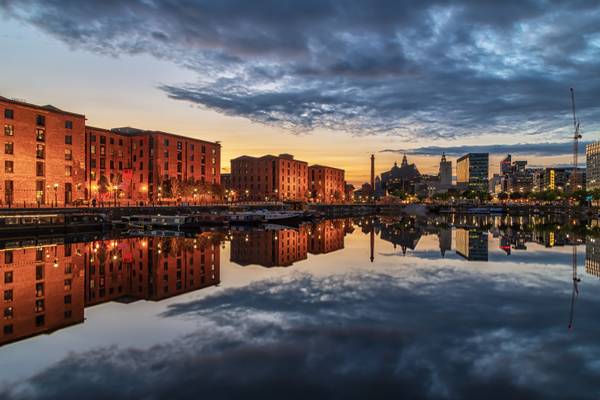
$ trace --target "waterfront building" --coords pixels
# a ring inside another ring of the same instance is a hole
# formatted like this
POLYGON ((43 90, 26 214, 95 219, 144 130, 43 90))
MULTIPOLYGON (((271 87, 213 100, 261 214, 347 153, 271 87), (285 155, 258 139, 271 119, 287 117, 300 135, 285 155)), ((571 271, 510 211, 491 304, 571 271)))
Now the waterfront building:
POLYGON ((409 164, 405 154, 399 167, 395 162, 393 167, 388 171, 381 174, 381 181, 383 189, 390 193, 396 191, 413 194, 415 193, 415 186, 421 181, 421 175, 414 163, 409 164))
POLYGON ((131 189, 133 199, 151 202, 175 201, 198 202, 215 202, 221 200, 222 194, 220 183, 221 147, 220 143, 191 138, 161 131, 153 131, 127 127, 111 129, 129 139, 131 149, 132 181, 131 189))
POLYGON ((439 174, 438 172, 439 180, 439 189, 443 190, 446 189, 446 190, 452 187, 452 162, 446 159, 445 153, 443 153, 439 166, 439 174))
POLYGON ((510 173, 512 168, 512 157, 509 153, 500 163, 500 173, 501 175, 505 175, 510 173))
POLYGON ((64 111, 50 105, 40 106, 0 97, 0 107, 2 114, 4 130, 3 168, 0 166, 0 205, 34 207, 32 206, 68 205, 85 198, 85 115, 64 111))
POLYGON ((154 202, 162 200, 215 201, 220 200, 220 161, 221 145, 217 142, 212 142, 175 135, 170 133, 129 128, 103 129, 84 125, 86 116, 61 110, 53 106, 40 106, 0 97, 0 104, 4 120, 4 169, 0 169, 0 181, 1 189, 0 205, 51 206, 77 205, 95 198, 99 202, 154 202))
POLYGON ((455 229, 455 245, 456 253, 469 261, 488 261, 488 234, 487 232, 474 229, 455 229))
MULTIPOLYGON (((526 168, 527 164, 527 161, 515 161, 510 165, 510 169, 501 176, 501 191, 510 193, 514 192, 527 193, 531 192, 534 188, 534 171, 526 168)), ((511 156, 509 155, 505 160, 511 156)))
POLYGON ((112 202, 117 200, 134 200, 131 143, 130 137, 110 130, 86 126, 86 165, 89 173, 85 190, 86 198, 93 197, 100 202, 112 202))
POLYGON ((574 190, 578 190, 582 189, 585 190, 586 178, 586 170, 583 168, 578 168, 573 178, 573 168, 545 168, 542 172, 538 171, 534 179, 534 186, 537 186, 539 181, 541 184, 541 190, 562 191, 570 191, 573 184, 574 190))
POLYGON ((456 172, 457 178, 457 187, 462 190, 473 190, 486 191, 486 193, 488 189, 489 153, 468 153, 457 160, 456 172))
POLYGON ((345 190, 345 199, 348 201, 352 201, 354 198, 354 193, 356 189, 354 185, 346 182, 345 185, 344 192, 345 190))
POLYGON ((600 189, 600 141, 586 145, 586 186, 588 190, 600 189))
POLYGON ((325 203, 337 203, 345 200, 345 171, 341 169, 320 165, 313 165, 308 167, 309 183, 310 200, 314 202, 325 203))
POLYGON ((280 154, 279 156, 267 155, 260 157, 242 156, 231 160, 231 182, 232 190, 239 194, 237 198, 247 201, 307 201, 309 196, 308 166, 306 162, 294 159, 291 154, 280 154))

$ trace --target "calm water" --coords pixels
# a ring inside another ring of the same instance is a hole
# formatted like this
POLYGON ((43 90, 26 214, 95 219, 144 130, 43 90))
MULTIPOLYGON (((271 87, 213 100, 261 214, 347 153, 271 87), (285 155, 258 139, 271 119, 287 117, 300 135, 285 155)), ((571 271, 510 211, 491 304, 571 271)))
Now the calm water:
POLYGON ((98 238, 81 242, 76 238, 49 238, 40 242, 13 240, 1 243, 5 249, 0 254, 0 284, 4 297, 4 316, 0 333, 0 398, 179 398, 198 397, 323 398, 490 398, 495 399, 600 398, 600 239, 575 237, 559 225, 545 230, 532 229, 533 219, 457 218, 450 220, 404 221, 383 218, 338 220, 292 229, 271 228, 203 233, 184 238, 98 238), (578 253, 576 272, 572 267, 574 246, 578 253))

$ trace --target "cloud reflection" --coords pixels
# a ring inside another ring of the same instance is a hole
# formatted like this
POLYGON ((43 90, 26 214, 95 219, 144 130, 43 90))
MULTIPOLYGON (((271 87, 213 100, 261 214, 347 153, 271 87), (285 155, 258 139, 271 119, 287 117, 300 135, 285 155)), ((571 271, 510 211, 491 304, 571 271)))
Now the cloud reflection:
POLYGON ((582 297, 578 305, 579 319, 586 321, 587 329, 568 333, 565 322, 569 286, 536 274, 539 281, 535 288, 503 275, 445 268, 437 263, 415 269, 405 264, 390 272, 362 272, 323 277, 296 273, 289 277, 262 281, 240 288, 226 289, 203 299, 173 305, 163 314, 166 323, 172 318, 192 318, 198 321, 198 331, 171 343, 144 350, 113 347, 70 356, 24 383, 1 392, 3 398, 124 398, 187 398, 207 394, 214 398, 382 398, 397 397, 421 399, 455 398, 526 399, 570 398, 589 399, 598 397, 597 375, 600 352, 594 333, 600 331, 595 312, 600 305, 593 297, 582 297))

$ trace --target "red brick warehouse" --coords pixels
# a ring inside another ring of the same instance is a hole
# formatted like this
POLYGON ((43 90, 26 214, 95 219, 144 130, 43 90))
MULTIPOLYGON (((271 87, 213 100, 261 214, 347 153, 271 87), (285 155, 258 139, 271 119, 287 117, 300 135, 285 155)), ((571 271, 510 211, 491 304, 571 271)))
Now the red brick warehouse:
POLYGON ((175 202, 179 201, 212 203, 223 199, 220 181, 221 143, 186 137, 164 132, 131 128, 118 128, 110 130, 86 126, 84 115, 64 111, 52 106, 40 106, 0 97, 0 107, 3 113, 4 131, 4 168, 0 170, 0 206, 48 206, 81 205, 94 199, 100 203, 175 202))
POLYGON ((67 204, 85 197, 85 116, 64 111, 49 105, 39 106, 0 97, 4 127, 4 144, 3 155, 4 166, 0 168, 1 204, 10 206, 14 205, 23 206, 67 204))

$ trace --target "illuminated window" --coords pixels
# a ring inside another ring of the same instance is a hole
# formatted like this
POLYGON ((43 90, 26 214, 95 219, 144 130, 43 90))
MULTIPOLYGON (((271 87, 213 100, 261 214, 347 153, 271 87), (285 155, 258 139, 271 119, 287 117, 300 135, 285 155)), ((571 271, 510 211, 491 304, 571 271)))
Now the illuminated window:
POLYGON ((4 129, 5 136, 14 136, 14 126, 12 125, 6 125, 5 124, 4 129))
POLYGON ((4 309, 4 319, 12 319, 14 315, 14 311, 13 307, 8 307, 4 309))
POLYGON ((106 150, 105 146, 100 146, 100 155, 103 156, 106 154, 106 150))
POLYGON ((43 283, 39 282, 41 283, 36 283, 36 296, 37 298, 45 296, 44 295, 44 283, 43 283))
POLYGON ((14 154, 14 143, 12 142, 6 142, 5 145, 5 154, 14 154))
POLYGON ((45 130, 40 128, 37 128, 36 131, 36 140, 39 141, 45 141, 45 130))
POLYGON ((36 158, 40 159, 44 159, 45 157, 45 146, 42 144, 37 144, 36 149, 36 158))
POLYGON ((7 284, 12 283, 13 281, 13 272, 11 271, 6 271, 4 274, 4 283, 7 284))
POLYGON ((66 291, 70 291, 72 287, 72 283, 71 279, 65 279, 64 282, 64 290, 66 291))
POLYGON ((72 167, 70 166, 65 166, 65 176, 70 177, 72 176, 72 167))
POLYGON ((96 154, 96 147, 95 145, 91 145, 90 148, 91 155, 92 154, 96 154))
POLYGON ((65 160, 72 160, 72 151, 69 147, 69 149, 65 149, 65 160))
POLYGON ((12 161, 7 161, 9 160, 5 161, 5 173, 13 173, 14 171, 14 162, 12 161))

